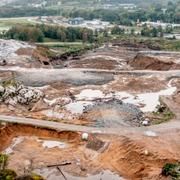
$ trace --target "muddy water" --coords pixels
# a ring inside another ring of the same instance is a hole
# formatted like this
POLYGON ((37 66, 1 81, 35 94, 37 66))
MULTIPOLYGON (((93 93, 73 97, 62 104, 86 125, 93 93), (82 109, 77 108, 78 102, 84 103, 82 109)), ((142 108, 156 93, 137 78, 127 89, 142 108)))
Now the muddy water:
POLYGON ((15 138, 13 138, 11 143, 3 152, 3 153, 8 154, 9 154, 13 153, 15 148, 24 141, 29 140, 34 140, 38 142, 43 146, 41 147, 48 148, 56 148, 54 147, 61 148, 67 148, 68 146, 68 144, 64 142, 53 140, 45 139, 41 139, 35 136, 19 136, 15 138))
POLYGON ((31 69, 19 68, 15 68, 13 69, 9 69, 9 72, 14 72, 13 78, 24 83, 24 85, 36 87, 41 86, 43 86, 58 82, 63 82, 75 85, 86 85, 90 84, 95 85, 100 85, 105 84, 113 80, 114 80, 114 76, 112 74, 108 73, 88 72, 75 70, 61 69, 31 69))
MULTIPOLYGON (((62 170, 63 173, 66 178, 66 179, 71 180, 123 180, 125 179, 121 177, 108 170, 102 171, 101 173, 94 175, 88 175, 87 177, 83 177, 73 176, 67 173, 62 170)), ((65 179, 62 175, 58 170, 53 168, 53 169, 44 168, 42 169, 38 169, 34 170, 34 172, 41 175, 48 180, 63 180, 65 179)))

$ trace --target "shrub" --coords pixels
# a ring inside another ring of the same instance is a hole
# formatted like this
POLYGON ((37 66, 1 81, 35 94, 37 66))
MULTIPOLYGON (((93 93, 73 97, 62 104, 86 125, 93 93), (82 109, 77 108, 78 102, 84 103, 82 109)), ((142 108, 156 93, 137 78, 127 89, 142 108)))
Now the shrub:
POLYGON ((170 176, 174 178, 178 178, 179 180, 180 176, 180 163, 174 163, 176 164, 170 163, 166 163, 168 164, 165 164, 162 170, 162 175, 166 176, 170 176))
MULTIPOLYGON (((3 164, 4 167, 8 159, 8 156, 4 154, 0 154, 0 168, 3 164)), ((3 166, 2 168, 4 168, 3 166)))
POLYGON ((17 175, 14 171, 9 169, 4 169, 6 170, 1 170, 0 173, 0 180, 15 180, 15 179, 17 175))
POLYGON ((35 174, 31 174, 33 175, 28 175, 22 176, 17 178, 16 180, 45 180, 42 176, 35 174))

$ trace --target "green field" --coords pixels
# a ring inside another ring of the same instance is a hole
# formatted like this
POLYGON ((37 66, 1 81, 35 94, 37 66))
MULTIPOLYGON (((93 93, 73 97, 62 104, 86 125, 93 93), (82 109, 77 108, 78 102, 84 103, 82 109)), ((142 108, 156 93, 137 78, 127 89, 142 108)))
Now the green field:
POLYGON ((22 17, 24 18, 0 18, 0 32, 4 31, 5 29, 5 31, 11 28, 12 26, 20 24, 20 25, 35 24, 35 22, 33 21, 29 21, 28 18, 24 17, 26 18, 22 17))

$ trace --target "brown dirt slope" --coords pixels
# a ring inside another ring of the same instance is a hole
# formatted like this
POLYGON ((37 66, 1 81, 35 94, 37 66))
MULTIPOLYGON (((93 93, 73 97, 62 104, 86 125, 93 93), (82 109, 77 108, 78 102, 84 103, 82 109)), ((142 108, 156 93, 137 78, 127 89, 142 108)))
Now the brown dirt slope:
POLYGON ((155 70, 165 70, 180 69, 180 64, 174 62, 172 58, 171 60, 170 57, 168 60, 162 59, 154 56, 150 56, 139 53, 138 53, 136 57, 130 62, 130 65, 134 68, 140 70, 146 69, 155 70))

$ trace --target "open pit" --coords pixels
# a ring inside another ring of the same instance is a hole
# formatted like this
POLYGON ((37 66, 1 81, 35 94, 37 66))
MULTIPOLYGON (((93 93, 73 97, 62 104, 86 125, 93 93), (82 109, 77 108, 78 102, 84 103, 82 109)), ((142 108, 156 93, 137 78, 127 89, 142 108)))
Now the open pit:
MULTIPOLYGON (((179 53, 153 51, 143 46, 131 46, 116 43, 101 47, 94 50, 90 50, 76 57, 72 57, 68 59, 57 59, 49 66, 45 68, 41 65, 35 66, 31 66, 31 62, 28 61, 26 65, 20 63, 16 63, 10 66, 0 66, 0 79, 1 85, 0 92, 1 96, 0 107, 0 119, 23 124, 31 123, 32 127, 18 124, 2 126, 0 130, 0 151, 9 155, 7 167, 14 170, 20 175, 30 171, 41 175, 48 180, 64 179, 62 173, 55 167, 48 168, 47 166, 59 163, 71 163, 61 167, 63 173, 67 179, 74 180, 78 179, 97 180, 102 179, 106 180, 113 179, 117 180, 122 179, 164 179, 161 174, 162 167, 166 163, 179 161, 180 157, 178 153, 180 149, 179 137, 180 99, 179 93, 180 89, 179 81, 180 77, 179 58, 179 53), (87 141, 83 141, 81 137, 83 132, 88 132, 89 138, 87 141), (38 128, 39 126, 48 128, 46 129, 38 128), (62 132, 61 128, 68 130, 62 132), (9 84, 6 82, 14 82, 9 84), (2 83, 6 85, 2 87, 2 83)), ((30 53, 29 46, 21 44, 20 49, 12 52, 14 57, 18 58, 26 56, 30 53)))
MULTIPOLYGON (((62 168, 63 173, 67 178, 72 180, 81 179, 85 179, 90 180, 102 178, 112 178, 116 180, 121 180, 122 178, 116 173, 109 170, 105 170, 96 159, 101 153, 101 149, 104 151, 108 146, 103 143, 100 147, 95 144, 92 144, 86 147, 87 141, 84 142, 81 140, 80 133, 65 131, 59 132, 51 130, 36 128, 29 126, 9 125, 5 127, 1 127, 0 136, 1 143, 0 148, 1 152, 9 156, 9 160, 7 166, 9 169, 13 169, 18 175, 22 175, 25 173, 32 172, 37 173, 41 175, 45 178, 52 180, 57 179, 62 179, 64 178, 58 170, 55 165, 60 163, 59 167, 62 168), (95 148, 97 150, 92 150, 95 148)), ((89 142, 93 141, 93 135, 91 140, 89 142)))
POLYGON ((158 134, 155 136, 145 135, 141 135, 138 133, 129 132, 122 136, 106 134, 103 135, 99 134, 89 134, 88 142, 81 139, 81 133, 79 132, 61 131, 59 132, 52 130, 36 128, 30 126, 16 125, 18 124, 1 126, 0 133, 0 139, 1 143, 0 148, 1 152, 8 154, 9 158, 6 167, 10 169, 15 170, 18 175, 21 175, 33 172, 40 175, 49 180, 64 179, 63 175, 67 178, 71 180, 82 179, 86 180, 103 179, 108 180, 109 178, 115 180, 148 178, 153 179, 164 179, 160 174, 163 166, 166 162, 176 162, 180 157, 178 151, 180 145, 177 138, 171 139, 173 137, 180 136, 179 132, 171 132, 167 135, 166 133, 158 134), (63 174, 58 170, 56 165, 58 164, 63 174))

